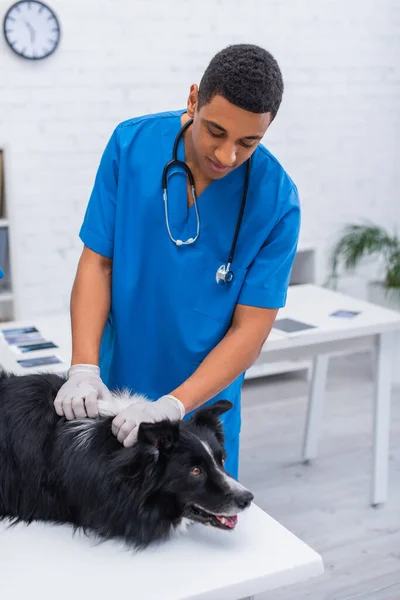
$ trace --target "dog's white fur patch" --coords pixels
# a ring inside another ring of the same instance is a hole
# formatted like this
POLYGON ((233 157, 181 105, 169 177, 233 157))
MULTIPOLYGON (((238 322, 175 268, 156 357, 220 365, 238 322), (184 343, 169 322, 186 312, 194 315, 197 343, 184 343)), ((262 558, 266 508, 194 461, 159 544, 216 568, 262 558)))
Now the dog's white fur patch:
POLYGON ((64 429, 65 432, 70 433, 74 435, 74 444, 78 447, 83 448, 87 446, 90 442, 92 435, 94 431, 93 424, 93 419, 88 419, 84 420, 80 419, 75 421, 70 422, 71 426, 64 429))
MULTIPOLYGON (((130 405, 142 402, 149 402, 148 398, 140 394, 131 394, 126 390, 122 390, 124 391, 112 393, 112 401, 98 400, 98 408, 99 416, 114 417, 130 405)), ((74 437, 73 442, 78 447, 83 448, 89 445, 97 422, 97 418, 80 418, 68 422, 68 426, 63 429, 64 432, 74 437)))
POLYGON ((203 446, 211 458, 213 462, 214 466, 220 474, 224 482, 230 491, 234 492, 232 493, 243 491, 247 491, 245 487, 240 484, 237 480, 229 476, 221 467, 216 461, 211 449, 209 445, 206 442, 202 441, 201 442, 203 446))
POLYGON ((195 523, 196 522, 185 517, 183 517, 180 522, 175 529, 175 533, 178 535, 185 534, 187 533, 188 526, 189 527, 195 523))
POLYGON ((139 394, 130 394, 128 390, 123 390, 120 392, 113 392, 111 401, 101 400, 98 401, 98 410, 100 416, 106 416, 111 417, 115 416, 121 412, 126 408, 132 404, 147 402, 150 402, 146 396, 139 394))

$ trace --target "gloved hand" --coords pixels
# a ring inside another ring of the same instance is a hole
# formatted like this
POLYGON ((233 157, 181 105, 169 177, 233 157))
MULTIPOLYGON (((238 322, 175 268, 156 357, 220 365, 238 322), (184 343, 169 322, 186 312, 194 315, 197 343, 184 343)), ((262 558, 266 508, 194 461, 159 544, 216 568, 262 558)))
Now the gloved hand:
POLYGON ((98 416, 98 400, 107 400, 112 402, 112 394, 104 384, 100 377, 100 370, 98 366, 87 364, 78 364, 72 366, 68 371, 68 378, 59 391, 54 402, 54 406, 56 411, 59 416, 65 416, 69 421, 78 418, 92 417, 94 418, 98 416))
POLYGON ((173 421, 179 420, 183 418, 185 414, 185 408, 181 401, 170 395, 165 395, 154 401, 139 402, 129 406, 116 416, 112 422, 112 432, 125 447, 133 446, 137 439, 139 426, 143 422, 152 423, 166 419, 173 421))

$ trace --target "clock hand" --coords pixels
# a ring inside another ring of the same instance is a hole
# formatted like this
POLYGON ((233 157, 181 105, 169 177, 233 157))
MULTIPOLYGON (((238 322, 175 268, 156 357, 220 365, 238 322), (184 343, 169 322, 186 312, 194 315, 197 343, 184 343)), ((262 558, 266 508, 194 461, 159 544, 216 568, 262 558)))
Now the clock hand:
POLYGON ((30 31, 31 37, 31 43, 33 43, 35 38, 35 30, 29 22, 25 21, 26 26, 27 26, 30 31))

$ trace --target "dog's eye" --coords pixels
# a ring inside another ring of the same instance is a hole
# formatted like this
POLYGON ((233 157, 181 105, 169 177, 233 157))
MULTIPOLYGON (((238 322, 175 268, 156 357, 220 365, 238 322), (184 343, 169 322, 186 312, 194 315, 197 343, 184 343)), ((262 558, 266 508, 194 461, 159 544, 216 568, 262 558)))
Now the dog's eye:
POLYGON ((201 469, 198 467, 194 467, 190 470, 190 474, 196 477, 200 475, 201 473, 201 469))

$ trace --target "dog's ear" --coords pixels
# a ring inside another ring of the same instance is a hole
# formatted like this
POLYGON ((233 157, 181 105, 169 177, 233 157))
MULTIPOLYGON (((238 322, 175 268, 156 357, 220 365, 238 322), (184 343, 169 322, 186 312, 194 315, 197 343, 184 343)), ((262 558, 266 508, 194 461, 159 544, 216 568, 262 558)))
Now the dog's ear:
POLYGON ((223 444, 224 440, 222 424, 219 418, 222 415, 232 408, 233 404, 227 400, 219 400, 212 404, 196 410, 191 418, 191 420, 195 425, 209 428, 215 432, 220 443, 223 444))
POLYGON ((173 449, 179 438, 179 424, 174 422, 170 422, 166 420, 153 423, 141 423, 139 427, 138 436, 138 442, 150 445, 157 449, 160 453, 170 453, 173 449))
POLYGON ((221 415, 225 413, 230 410, 233 406, 232 402, 225 400, 218 400, 212 404, 204 407, 202 407, 196 410, 192 418, 196 424, 209 424, 211 425, 217 421, 221 415))

